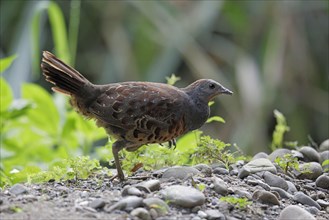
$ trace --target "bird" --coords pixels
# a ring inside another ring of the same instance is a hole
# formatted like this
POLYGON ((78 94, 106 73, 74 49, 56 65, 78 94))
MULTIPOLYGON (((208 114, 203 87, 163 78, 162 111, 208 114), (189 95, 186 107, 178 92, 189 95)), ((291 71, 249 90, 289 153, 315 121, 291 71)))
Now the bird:
POLYGON ((129 152, 135 151, 142 146, 153 143, 162 143, 169 142, 170 146, 176 144, 175 139, 180 136, 188 132, 199 128, 205 123, 209 116, 210 112, 208 103, 214 98, 221 94, 234 94, 229 90, 216 81, 209 79, 200 79, 183 88, 179 88, 164 83, 132 81, 99 85, 93 84, 89 80, 76 70, 65 63, 48 51, 43 51, 41 65, 41 69, 45 78, 45 80, 53 84, 52 90, 61 93, 70 97, 70 102, 74 109, 88 119, 94 119, 97 126, 104 128, 107 134, 116 139, 112 146, 112 151, 117 172, 117 176, 121 182, 125 180, 124 174, 121 167, 118 153, 123 149, 129 152))

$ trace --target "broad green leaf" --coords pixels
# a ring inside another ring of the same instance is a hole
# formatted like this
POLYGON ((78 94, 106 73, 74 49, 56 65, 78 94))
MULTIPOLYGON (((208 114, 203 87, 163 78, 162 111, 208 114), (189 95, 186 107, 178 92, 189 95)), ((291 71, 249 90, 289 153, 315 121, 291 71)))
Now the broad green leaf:
POLYGON ((206 123, 210 123, 215 121, 216 122, 217 122, 225 123, 225 121, 222 117, 218 116, 214 116, 209 118, 208 119, 206 122, 206 123))
POLYGON ((54 43, 55 47, 56 53, 60 59, 61 58, 64 62, 70 64, 70 53, 66 28, 64 17, 64 16, 58 4, 52 1, 49 5, 48 10, 48 14, 51 26, 54 43))
POLYGON ((9 106, 13 99, 13 95, 11 89, 9 85, 4 78, 0 77, 0 110, 1 114, 8 109, 9 106))
POLYGON ((32 127, 36 128, 41 135, 42 133, 47 136, 50 135, 54 138, 56 138, 58 133, 59 125, 59 114, 51 97, 49 93, 41 87, 37 85, 33 84, 24 84, 22 87, 22 97, 34 103, 34 108, 29 111, 27 115, 30 121, 32 127))
POLYGON ((3 73, 12 63, 15 59, 16 59, 17 55, 13 55, 5 58, 0 59, 0 73, 3 73))

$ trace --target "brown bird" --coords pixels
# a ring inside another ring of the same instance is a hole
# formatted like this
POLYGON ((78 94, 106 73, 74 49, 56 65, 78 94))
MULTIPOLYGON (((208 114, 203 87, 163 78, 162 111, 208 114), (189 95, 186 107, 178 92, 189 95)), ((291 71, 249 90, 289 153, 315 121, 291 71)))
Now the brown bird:
POLYGON ((41 67, 47 81, 55 85, 52 89, 57 92, 65 94, 71 97, 71 104, 78 112, 88 118, 95 119, 97 125, 104 128, 109 135, 114 136, 116 140, 112 147, 115 163, 119 179, 124 181, 124 175, 119 161, 118 152, 124 148, 128 151, 135 151, 144 144, 169 142, 170 145, 175 143, 175 138, 183 134, 201 127, 205 122, 209 116, 209 109, 208 102, 216 96, 220 94, 231 94, 233 93, 214 80, 206 79, 198 80, 184 88, 178 88, 167 84, 147 82, 130 82, 114 83, 103 85, 96 85, 87 80, 83 75, 57 58, 48 51, 44 51, 41 67))

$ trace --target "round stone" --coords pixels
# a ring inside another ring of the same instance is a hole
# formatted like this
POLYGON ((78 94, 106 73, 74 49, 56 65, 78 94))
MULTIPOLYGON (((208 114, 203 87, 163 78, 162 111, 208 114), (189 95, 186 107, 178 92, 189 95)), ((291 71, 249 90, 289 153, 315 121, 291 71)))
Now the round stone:
POLYGON ((195 175, 200 174, 200 171, 195 168, 191 167, 184 167, 176 166, 174 167, 169 168, 163 173, 162 178, 163 179, 170 179, 168 178, 180 179, 182 180, 190 176, 194 176, 195 175))
POLYGON ((253 173, 255 173, 263 171, 268 171, 274 173, 278 172, 277 171, 275 167, 270 160, 264 158, 260 158, 258 159, 252 160, 242 167, 238 175, 239 178, 243 178, 253 173))
POLYGON ((253 194, 252 196, 253 200, 260 201, 258 202, 269 204, 280 205, 280 203, 277 197, 272 193, 267 191, 261 190, 256 190, 253 194))
POLYGON ((329 189, 329 176, 323 175, 322 175, 317 178, 315 183, 317 184, 315 185, 324 189, 329 189))
POLYGON ((286 191, 288 190, 288 185, 286 181, 282 178, 267 171, 265 173, 264 171, 263 177, 266 183, 271 186, 274 187, 278 187, 286 191))
POLYGON ((309 179, 314 180, 320 176, 323 172, 322 168, 320 164, 316 162, 312 162, 308 163, 300 164, 299 167, 300 171, 298 171, 297 178, 302 179, 309 179))
POLYGON ((329 151, 329 139, 328 139, 324 141, 320 144, 319 151, 321 152, 325 151, 329 151))
POLYGON ((290 205, 288 206, 282 210, 278 219, 279 220, 288 220, 292 219, 297 220, 317 220, 313 217, 314 216, 302 208, 296 205, 290 205))
POLYGON ((294 201, 299 202, 306 205, 313 206, 319 209, 319 210, 321 209, 320 205, 316 202, 310 197, 302 192, 297 192, 293 197, 293 199, 294 201))
POLYGON ((308 146, 305 146, 301 148, 300 147, 299 152, 301 152, 302 153, 304 157, 304 161, 307 162, 320 162, 320 156, 318 152, 314 149, 313 148, 308 146))
POLYGON ((160 192, 165 199, 169 201, 169 202, 182 207, 191 208, 196 207, 194 206, 199 206, 203 205, 205 201, 205 197, 203 193, 196 189, 195 188, 178 185, 174 185, 168 187, 160 192))

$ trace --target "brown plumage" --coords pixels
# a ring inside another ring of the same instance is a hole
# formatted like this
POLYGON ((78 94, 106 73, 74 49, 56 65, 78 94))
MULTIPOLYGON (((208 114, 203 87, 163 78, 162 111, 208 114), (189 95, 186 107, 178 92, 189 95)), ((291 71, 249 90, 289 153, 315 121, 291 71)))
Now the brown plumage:
POLYGON ((201 79, 182 89, 162 83, 142 82, 131 82, 115 83, 103 85, 95 85, 90 82, 82 75, 77 71, 64 63, 49 52, 44 51, 41 67, 47 81, 55 85, 52 89, 57 92, 65 94, 71 97, 71 103, 77 111, 88 118, 95 119, 98 126, 103 127, 109 135, 114 136, 116 140, 112 147, 112 151, 114 156, 116 166, 120 180, 124 180, 124 175, 121 168, 118 156, 118 152, 124 148, 128 151, 135 151, 144 144, 169 142, 173 144, 176 137, 202 126, 209 116, 209 110, 208 103, 211 99, 220 94, 232 94, 232 92, 213 80, 205 79, 201 79))

